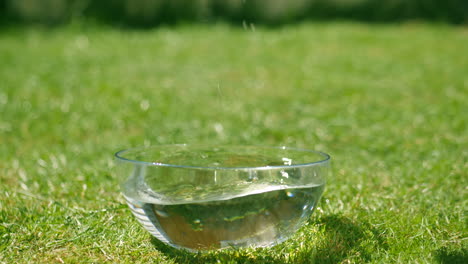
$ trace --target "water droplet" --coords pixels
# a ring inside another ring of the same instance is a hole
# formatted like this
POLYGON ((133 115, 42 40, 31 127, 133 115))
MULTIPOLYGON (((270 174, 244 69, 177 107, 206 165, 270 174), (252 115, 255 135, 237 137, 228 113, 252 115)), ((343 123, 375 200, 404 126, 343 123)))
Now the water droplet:
POLYGON ((286 192, 286 195, 289 197, 294 197, 294 194, 290 192, 286 192))
POLYGON ((215 123, 213 126, 214 129, 218 136, 223 137, 225 135, 224 132, 224 128, 222 124, 220 123, 215 123))
POLYGON ((308 206, 306 205, 304 205, 303 208, 303 210, 307 210, 308 206))
POLYGON ((281 176, 285 178, 289 178, 289 174, 287 172, 283 171, 279 172, 281 173, 281 176))
POLYGON ((292 159, 290 159, 285 157, 283 158, 282 159, 282 160, 284 164, 285 165, 286 165, 290 166, 292 163, 292 159))
POLYGON ((149 101, 147 100, 142 100, 140 103, 140 107, 143 111, 147 111, 149 109, 150 105, 149 101))
POLYGON ((197 219, 193 221, 192 229, 195 231, 202 231, 203 229, 203 224, 202 224, 200 219, 197 219))
POLYGON ((159 210, 155 210, 155 213, 160 216, 163 217, 168 217, 169 215, 165 212, 159 210))

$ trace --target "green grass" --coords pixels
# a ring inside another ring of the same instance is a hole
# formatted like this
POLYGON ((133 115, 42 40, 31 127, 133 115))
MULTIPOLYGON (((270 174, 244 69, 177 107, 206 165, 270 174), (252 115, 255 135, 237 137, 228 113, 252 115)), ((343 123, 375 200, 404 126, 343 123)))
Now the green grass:
POLYGON ((306 24, 269 29, 258 27, 254 30, 222 25, 181 26, 144 31, 115 29, 98 26, 74 26, 52 29, 31 28, 3 29, 0 33, 0 263, 81 263, 85 262, 162 263, 468 263, 467 230, 468 104, 468 28, 418 24, 390 25, 371 25, 344 23, 306 24), (217 251, 195 254, 175 250, 153 239, 134 219, 119 193, 118 180, 114 173, 113 152, 135 146, 194 142, 221 144, 283 145, 316 149, 330 153, 333 158, 333 171, 320 206, 308 223, 293 239, 272 248, 217 251))

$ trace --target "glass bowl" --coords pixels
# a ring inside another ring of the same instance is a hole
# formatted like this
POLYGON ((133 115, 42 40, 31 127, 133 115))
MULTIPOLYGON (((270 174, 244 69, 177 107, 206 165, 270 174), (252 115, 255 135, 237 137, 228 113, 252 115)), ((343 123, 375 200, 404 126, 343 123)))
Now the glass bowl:
POLYGON ((316 206, 324 190, 325 180, 329 170, 330 156, 322 152, 284 147, 187 145, 164 145, 123 150, 116 153, 118 174, 125 178, 121 186, 123 194, 136 218, 151 234, 161 241, 174 247, 195 251, 225 248, 254 247, 268 247, 284 241, 293 235, 309 218, 316 206))

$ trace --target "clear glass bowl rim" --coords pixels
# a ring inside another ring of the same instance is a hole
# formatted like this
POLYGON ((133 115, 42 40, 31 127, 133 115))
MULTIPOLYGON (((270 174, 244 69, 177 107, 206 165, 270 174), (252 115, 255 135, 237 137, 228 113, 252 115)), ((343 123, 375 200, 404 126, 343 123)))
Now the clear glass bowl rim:
POLYGON ((324 152, 306 149, 282 146, 277 147, 271 146, 243 145, 222 145, 200 144, 167 144, 163 145, 159 145, 145 146, 126 149, 121 150, 115 153, 114 156, 117 160, 128 163, 137 164, 148 166, 170 167, 175 168, 199 169, 208 170, 258 170, 281 169, 288 169, 323 165, 327 164, 331 160, 331 156, 324 152), (284 150, 317 154, 323 158, 319 160, 289 165, 261 166, 245 167, 201 166, 191 166, 171 164, 144 161, 129 159, 124 157, 124 154, 129 152, 154 148, 158 148, 169 147, 196 147, 225 148, 256 148, 284 150))

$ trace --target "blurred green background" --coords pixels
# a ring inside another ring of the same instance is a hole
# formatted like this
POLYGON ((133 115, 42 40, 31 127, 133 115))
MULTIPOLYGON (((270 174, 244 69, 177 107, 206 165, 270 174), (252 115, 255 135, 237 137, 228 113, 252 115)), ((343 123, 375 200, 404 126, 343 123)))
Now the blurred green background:
POLYGON ((0 0, 0 12, 3 23, 19 22, 26 23, 35 22, 50 24, 58 24, 72 21, 78 18, 85 18, 118 25, 137 26, 150 26, 185 21, 208 21, 221 20, 237 22, 242 21, 259 23, 276 24, 307 19, 315 20, 334 19, 348 19, 380 22, 410 20, 425 20, 458 24, 468 22, 468 1, 464 0, 320 0, 178 0, 103 0, 99 1, 85 0, 0 0))
POLYGON ((468 0, 244 0, 0 0, 0 263, 239 263, 304 263, 468 263, 468 234, 466 226, 468 153, 468 0), (208 142, 214 144, 241 144, 309 148, 331 153, 333 160, 333 170, 322 201, 307 225, 292 239, 273 248, 207 252, 195 254, 174 250, 153 239, 135 220, 120 194, 112 154, 121 149, 146 145, 208 142))

